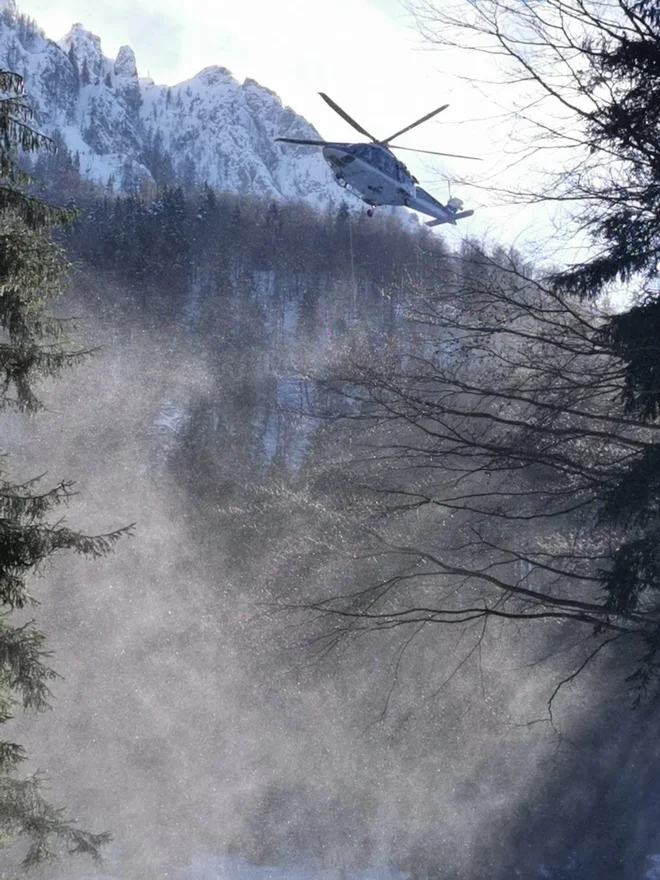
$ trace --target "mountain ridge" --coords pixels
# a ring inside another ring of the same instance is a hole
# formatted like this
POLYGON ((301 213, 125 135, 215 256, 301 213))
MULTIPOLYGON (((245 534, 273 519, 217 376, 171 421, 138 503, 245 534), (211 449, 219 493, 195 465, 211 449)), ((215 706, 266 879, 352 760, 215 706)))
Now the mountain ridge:
POLYGON ((33 20, 20 13, 14 0, 0 0, 0 65, 22 74, 38 128, 61 143, 75 158, 83 177, 126 194, 150 183, 199 186, 205 183, 220 191, 269 196, 277 201, 301 199, 319 210, 340 202, 333 176, 319 151, 289 145, 284 149, 273 141, 278 136, 319 139, 316 129, 288 106, 284 106, 276 93, 249 77, 240 84, 223 65, 208 66, 189 79, 171 86, 157 84, 149 77, 138 77, 136 58, 131 46, 122 46, 114 60, 103 54, 100 38, 77 22, 59 42, 48 38, 33 20))

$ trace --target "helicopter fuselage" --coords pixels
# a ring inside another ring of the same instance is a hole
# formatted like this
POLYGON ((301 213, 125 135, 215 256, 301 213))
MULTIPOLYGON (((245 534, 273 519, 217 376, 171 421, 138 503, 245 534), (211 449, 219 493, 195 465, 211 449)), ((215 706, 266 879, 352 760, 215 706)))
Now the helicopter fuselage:
POLYGON ((323 156, 334 172, 335 178, 340 185, 349 187, 371 206, 383 205, 410 206, 415 198, 415 186, 412 176, 404 165, 386 148, 378 144, 351 144, 329 143, 323 147, 323 156))
POLYGON ((446 223, 455 225, 458 220, 473 215, 473 210, 461 211, 462 205, 461 199, 451 198, 445 206, 419 186, 418 181, 392 151, 401 149, 467 159, 478 158, 426 150, 417 151, 413 148, 392 145, 392 141, 447 109, 447 104, 442 105, 384 140, 378 140, 357 122, 327 95, 321 92, 321 97, 330 107, 360 134, 369 139, 370 143, 346 143, 326 141, 319 138, 305 138, 284 136, 276 137, 274 141, 305 146, 322 147, 325 160, 330 165, 337 183, 346 188, 369 205, 366 215, 373 216, 375 205, 405 206, 434 218, 425 225, 434 227, 446 223))

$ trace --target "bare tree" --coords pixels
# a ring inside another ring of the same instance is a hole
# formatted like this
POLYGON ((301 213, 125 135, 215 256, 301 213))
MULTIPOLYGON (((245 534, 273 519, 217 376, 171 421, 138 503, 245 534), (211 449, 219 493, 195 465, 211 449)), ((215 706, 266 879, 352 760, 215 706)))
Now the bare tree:
POLYGON ((516 253, 493 252, 470 243, 461 255, 429 254, 425 289, 411 287, 406 327, 387 350, 352 345, 339 360, 335 351, 323 376, 315 375, 320 391, 311 410, 328 422, 297 494, 275 500, 300 510, 293 535, 277 533, 278 559, 267 593, 279 606, 305 614, 305 636, 319 656, 366 633, 388 632, 394 655, 391 683, 395 684, 399 662, 415 641, 426 642, 438 627, 454 630, 461 647, 444 657, 447 636, 437 639, 439 667, 429 693, 470 660, 497 646, 503 624, 543 627, 542 633, 527 639, 533 657, 560 652, 565 655, 550 693, 550 710, 557 691, 604 651, 617 645, 617 661, 641 694, 653 680, 660 608, 652 579, 641 589, 626 582, 617 566, 617 551, 633 534, 619 523, 621 480, 654 452, 658 428, 626 412, 622 395, 626 368, 610 349, 603 316, 594 305, 581 305, 536 276, 516 253))
POLYGON ((543 0, 529 3, 516 0, 412 0, 407 4, 424 39, 432 46, 465 53, 460 60, 473 62, 464 75, 490 97, 506 125, 511 174, 501 167, 496 177, 480 184, 491 199, 499 195, 511 202, 561 202, 576 221, 568 226, 571 237, 581 230, 589 233, 600 248, 563 277, 565 287, 583 295, 599 296, 605 284, 617 278, 629 281, 636 272, 644 279, 654 275, 657 253, 657 183, 660 154, 657 56, 660 37, 660 19, 656 4, 647 0, 543 0), (489 83, 480 82, 475 56, 482 54, 488 62, 489 83))
POLYGON ((311 547, 326 592, 312 589, 306 557, 298 585, 287 566, 288 599, 282 600, 283 583, 273 586, 281 605, 315 611, 310 637, 321 653, 367 631, 398 631, 398 658, 434 624, 462 631, 459 665, 485 649, 495 625, 544 625, 541 654, 552 644, 565 658, 550 693, 550 710, 557 691, 609 648, 639 697, 657 682, 660 625, 657 586, 660 573, 657 342, 659 303, 655 282, 659 240, 660 146, 658 139, 660 17, 654 4, 640 0, 548 0, 542 3, 495 0, 437 3, 421 0, 411 5, 422 34, 433 43, 493 54, 501 66, 503 83, 515 88, 522 160, 550 154, 554 159, 545 178, 523 176, 516 187, 488 185, 491 192, 526 201, 555 200, 573 207, 573 233, 587 232, 593 246, 580 264, 560 253, 562 267, 540 273, 515 254, 467 245, 461 255, 432 258, 424 289, 412 288, 408 315, 413 332, 401 335, 395 350, 350 354, 339 369, 335 363, 321 381, 330 400, 348 402, 341 416, 352 445, 331 477, 323 476, 326 509, 334 512, 311 547), (594 304, 615 282, 630 283, 644 299, 626 314, 605 316, 594 304), (335 564, 349 539, 353 556, 365 558, 358 571, 335 564))

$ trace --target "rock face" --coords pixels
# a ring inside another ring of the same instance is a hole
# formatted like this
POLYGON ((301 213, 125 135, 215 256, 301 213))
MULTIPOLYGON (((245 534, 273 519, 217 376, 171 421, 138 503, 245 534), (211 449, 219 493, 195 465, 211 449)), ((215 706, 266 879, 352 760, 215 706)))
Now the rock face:
POLYGON ((277 200, 301 199, 318 208, 340 201, 340 194, 319 150, 273 143, 276 136, 319 138, 317 130, 283 104, 276 94, 249 78, 241 85, 224 66, 208 67, 189 80, 170 87, 156 84, 149 78, 139 78, 133 49, 123 45, 114 61, 103 56, 100 39, 76 23, 59 43, 49 40, 33 22, 18 13, 14 0, 0 0, 0 65, 24 75, 27 95, 35 112, 37 125, 44 133, 59 137, 72 154, 79 154, 81 174, 105 186, 110 178, 116 190, 129 192, 143 182, 209 184, 220 191, 267 195, 277 200))

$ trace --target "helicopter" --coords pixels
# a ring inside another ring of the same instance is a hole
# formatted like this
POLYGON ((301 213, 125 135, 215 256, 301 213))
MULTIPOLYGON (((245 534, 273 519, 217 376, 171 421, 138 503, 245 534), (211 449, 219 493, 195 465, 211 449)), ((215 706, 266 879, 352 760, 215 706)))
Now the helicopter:
POLYGON ((463 202, 454 196, 444 205, 419 186, 419 182, 393 153, 392 149, 404 150, 481 161, 478 157, 393 146, 391 141, 447 109, 448 104, 439 107, 384 140, 378 140, 351 117, 325 93, 319 92, 321 98, 336 112, 357 131, 370 139, 371 143, 359 143, 355 144, 318 140, 277 137, 275 141, 299 145, 318 146, 323 147, 323 156, 333 171, 337 183, 369 205, 367 216, 373 216, 375 207, 379 205, 404 206, 433 217, 426 225, 432 227, 447 223, 454 225, 459 220, 473 215, 473 210, 462 211, 463 202))

